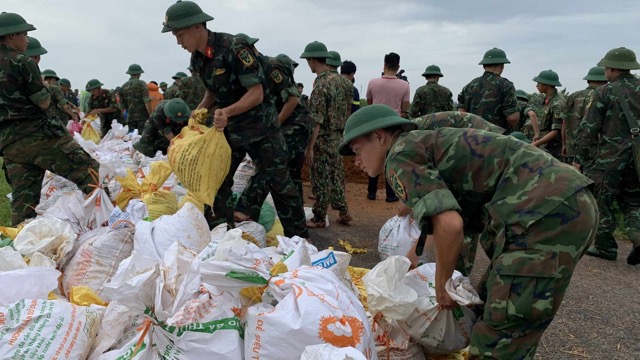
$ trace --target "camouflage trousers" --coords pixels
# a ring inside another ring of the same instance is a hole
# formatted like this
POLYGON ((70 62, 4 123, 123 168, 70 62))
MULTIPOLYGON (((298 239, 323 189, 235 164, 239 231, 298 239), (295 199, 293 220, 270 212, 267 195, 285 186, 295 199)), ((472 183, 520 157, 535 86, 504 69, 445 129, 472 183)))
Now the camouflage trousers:
POLYGON ((314 146, 314 156, 313 163, 310 169, 310 179, 313 196, 316 198, 313 206, 314 222, 324 222, 327 214, 329 202, 334 210, 338 210, 340 215, 344 215, 348 213, 348 208, 345 195, 345 188, 344 169, 341 157, 337 151, 341 137, 340 132, 336 132, 329 134, 319 135, 314 146))
MULTIPOLYGON (((298 196, 303 200, 303 191, 301 175, 304 160, 305 150, 309 141, 310 135, 310 129, 306 126, 295 125, 291 127, 281 128, 284 137, 286 142, 287 154, 287 168, 296 188, 298 196)), ((262 173, 257 172, 251 179, 245 190, 240 197, 236 206, 235 210, 249 216, 250 218, 255 219, 259 218, 263 203, 268 194, 268 189, 265 177, 262 173)))
POLYGON ((477 253, 479 237, 477 234, 472 234, 468 235, 465 235, 463 242, 462 249, 457 261, 455 269, 456 270, 463 274, 463 276, 469 277, 473 269, 477 253))
POLYGON ((597 200, 600 214, 600 221, 594 245, 597 250, 610 255, 617 255, 618 246, 613 235, 616 228, 616 221, 614 213, 614 204, 617 202, 624 215, 625 231, 635 246, 640 246, 640 183, 634 165, 630 165, 622 171, 586 169, 585 173, 595 183, 595 190, 594 194, 597 200))
POLYGON ((39 203, 43 179, 46 169, 75 183, 85 194, 89 194, 93 189, 94 182, 89 170, 93 169, 97 174, 100 165, 84 151, 73 139, 68 133, 60 137, 49 137, 37 132, 6 146, 3 150, 7 176, 11 181, 13 199, 11 202, 12 218, 12 224, 17 225, 25 220, 36 216, 35 208, 39 203))
POLYGON ((291 178, 287 164, 288 155, 285 140, 282 134, 279 130, 278 132, 263 138, 248 145, 237 148, 232 148, 231 168, 216 196, 213 209, 215 216, 219 219, 224 218, 228 224, 234 224, 232 194, 233 176, 247 153, 257 166, 257 173, 264 174, 265 189, 269 191, 273 197, 275 208, 284 230, 285 236, 290 237, 297 236, 308 238, 302 197, 298 194, 298 190, 291 178))
POLYGON ((485 302, 481 315, 472 332, 470 346, 470 359, 533 359, 541 336, 552 321, 559 308, 577 263, 586 251, 594 238, 598 221, 598 212, 595 199, 588 189, 581 189, 549 213, 525 229, 518 225, 501 225, 491 222, 482 238, 484 247, 492 261, 479 287, 479 294, 485 302))

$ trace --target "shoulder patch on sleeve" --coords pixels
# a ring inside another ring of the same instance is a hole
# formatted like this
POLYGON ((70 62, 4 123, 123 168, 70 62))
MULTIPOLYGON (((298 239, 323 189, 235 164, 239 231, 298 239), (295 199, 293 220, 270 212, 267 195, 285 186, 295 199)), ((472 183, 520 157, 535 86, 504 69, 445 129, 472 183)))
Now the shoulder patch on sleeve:
POLYGON ((252 66, 255 61, 254 57, 250 52, 249 50, 245 48, 240 51, 237 56, 245 66, 252 66))
POLYGON ((407 194, 404 185, 395 171, 392 171, 391 174, 390 178, 391 186, 395 191, 399 198, 403 199, 405 202, 407 199, 407 194))
POLYGON ((276 69, 271 72, 271 77, 274 82, 278 84, 282 82, 283 80, 283 76, 281 72, 278 70, 276 69))

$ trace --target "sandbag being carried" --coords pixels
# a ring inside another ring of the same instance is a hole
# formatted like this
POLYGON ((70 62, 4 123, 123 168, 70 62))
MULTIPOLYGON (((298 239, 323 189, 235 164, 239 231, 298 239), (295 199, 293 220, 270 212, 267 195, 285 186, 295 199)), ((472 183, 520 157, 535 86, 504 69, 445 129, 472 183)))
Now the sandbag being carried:
MULTIPOLYGON (((420 230, 415 219, 410 215, 402 217, 395 216, 387 221, 380 230, 379 235, 378 252, 382 261, 393 255, 406 256, 418 240, 420 234, 420 230)), ((419 265, 428 261, 426 250, 419 260, 419 265)))
POLYGON ((207 109, 193 111, 189 124, 182 129, 181 133, 172 140, 167 155, 171 168, 182 184, 189 192, 182 202, 192 202, 201 209, 205 204, 213 205, 214 197, 229 171, 231 156, 231 150, 222 131, 202 125, 207 116, 207 109))

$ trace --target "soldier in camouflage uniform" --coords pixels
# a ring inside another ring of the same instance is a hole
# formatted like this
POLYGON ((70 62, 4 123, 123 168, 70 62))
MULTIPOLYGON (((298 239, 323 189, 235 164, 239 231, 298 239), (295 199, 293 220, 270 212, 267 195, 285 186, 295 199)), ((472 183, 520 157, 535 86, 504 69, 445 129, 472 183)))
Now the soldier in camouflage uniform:
POLYGON ((191 111, 186 103, 182 99, 177 98, 169 100, 164 100, 159 103, 150 118, 146 121, 144 129, 140 140, 133 145, 134 149, 146 156, 153 157, 159 151, 166 155, 171 140, 180 133, 183 127, 187 125, 187 120, 189 119, 191 111))
POLYGON ((520 115, 519 127, 519 131, 523 133, 530 141, 534 139, 539 139, 540 134, 539 123, 535 109, 535 105, 530 102, 529 94, 522 90, 517 90, 516 94, 518 106, 518 111, 520 115))
POLYGON ((326 63, 332 56, 327 50, 326 46, 319 42, 312 42, 306 46, 301 58, 306 59, 311 71, 317 75, 310 98, 310 109, 315 125, 311 139, 306 150, 306 161, 310 169, 310 177, 313 195, 315 199, 313 210, 314 217, 307 222, 307 227, 314 228, 326 228, 326 216, 329 203, 340 212, 336 222, 342 224, 348 224, 353 220, 349 213, 343 186, 344 174, 342 166, 338 167, 342 160, 337 152, 337 147, 340 140, 341 129, 344 125, 344 118, 350 105, 345 100, 344 88, 334 75, 326 63))
POLYGON ((473 113, 510 132, 518 127, 519 119, 515 89, 513 83, 501 76, 504 70, 504 65, 510 63, 506 56, 505 52, 501 49, 493 48, 485 53, 484 57, 479 64, 482 65, 485 71, 483 75, 473 80, 463 88, 462 92, 458 96, 458 110, 473 113))
POLYGON ((447 88, 438 84, 439 80, 443 75, 439 67, 435 65, 430 65, 425 70, 422 75, 427 80, 427 84, 420 87, 416 90, 409 112, 409 117, 414 118, 433 113, 440 112, 453 111, 453 100, 451 91, 447 88))
POLYGON ((101 125, 101 136, 104 137, 111 128, 113 120, 117 120, 118 108, 116 100, 115 92, 104 89, 102 89, 103 84, 98 79, 91 79, 86 85, 85 90, 91 93, 91 96, 88 102, 88 115, 91 116, 95 115, 100 117, 101 125))
POLYGON ((36 216, 35 208, 39 202, 42 183, 46 169, 75 182, 86 195, 93 191, 90 170, 98 172, 98 163, 89 156, 70 136, 64 124, 58 119, 47 117, 45 111, 49 106, 51 98, 41 78, 40 70, 35 62, 23 54, 27 48, 27 32, 36 29, 19 15, 14 13, 1 13, 0 18, 0 93, 0 152, 3 153, 7 176, 11 180, 12 194, 11 209, 12 213, 11 220, 13 225, 17 225, 25 220, 36 216))
POLYGON ((562 160, 562 146, 561 131, 562 125, 566 116, 566 109, 564 96, 557 91, 556 87, 561 85, 557 73, 551 70, 544 70, 532 80, 537 83, 536 87, 540 93, 545 95, 545 99, 541 110, 540 123, 540 139, 534 138, 533 145, 547 151, 557 159, 562 160))
POLYGON ((175 98, 179 98, 180 96, 180 87, 183 79, 188 77, 186 73, 182 72, 178 72, 171 78, 175 81, 172 85, 168 87, 164 95, 165 100, 169 100, 175 98))
POLYGON ((166 93, 168 86, 168 84, 166 82, 162 81, 161 83, 160 81, 159 88, 162 90, 163 98, 166 93))
POLYGON ((491 123, 474 114, 454 111, 448 111, 442 112, 433 113, 413 119, 413 120, 418 126, 418 130, 434 130, 442 127, 463 128, 471 128, 493 132, 499 134, 504 134, 506 130, 491 123))
MULTIPOLYGON (((338 77, 335 81, 340 84, 343 89, 341 91, 344 95, 344 101, 348 104, 346 108, 347 112, 339 129, 339 130, 343 130, 348 117, 351 115, 354 96, 354 88, 353 84, 350 80, 343 76, 338 72, 338 68, 342 65, 341 55, 336 51, 329 51, 332 57, 326 60, 327 64, 331 70, 332 77, 338 77)), ((343 166, 341 160, 339 166, 342 168, 343 166)), ((344 174, 344 169, 340 170, 344 174)), ((344 179, 343 182, 344 185, 344 179)))
POLYGON ((575 145, 575 133, 581 121, 586 114, 587 109, 586 107, 596 88, 607 83, 603 67, 596 66, 591 68, 588 73, 583 79, 587 81, 588 87, 585 89, 577 91, 566 97, 566 118, 562 125, 562 140, 563 144, 562 151, 566 163, 573 164, 575 161, 576 150, 575 145))
POLYGON ((286 162, 281 160, 287 158, 286 143, 277 123, 275 104, 267 90, 267 84, 263 70, 253 51, 245 40, 226 33, 208 31, 205 24, 213 18, 202 11, 196 3, 189 1, 180 1, 168 8, 162 32, 172 32, 179 44, 191 53, 191 64, 195 72, 205 85, 206 92, 199 106, 210 110, 217 106, 214 115, 214 126, 219 129, 223 129, 232 150, 231 166, 228 174, 215 199, 214 212, 217 218, 225 218, 228 223, 233 224, 233 208, 229 207, 234 173, 246 154, 250 155, 258 170, 266 176, 266 182, 272 196, 286 236, 308 237, 308 231, 305 226, 305 219, 302 200, 289 174, 286 162), (198 50, 204 48, 204 54, 198 50))
MULTIPOLYGON (((462 244, 464 234, 481 233, 481 243, 491 262, 481 283, 479 293, 485 304, 470 336, 469 359, 533 359, 541 336, 556 314, 577 264, 593 239, 598 220, 596 201, 588 188, 591 181, 571 167, 561 163, 545 152, 514 138, 479 130, 443 128, 433 131, 403 131, 415 129, 417 124, 398 117, 392 109, 381 105, 372 105, 358 111, 348 120, 339 152, 343 155, 356 155, 355 163, 371 176, 384 172, 399 198, 412 209, 423 231, 434 236, 437 273, 435 288, 437 302, 442 308, 452 310, 458 307, 445 290, 445 282, 451 278, 462 244), (477 214, 488 213, 489 221, 485 223, 477 214)), ((412 250, 408 255, 417 262, 418 258, 412 250)))
POLYGON ((69 103, 74 111, 79 111, 77 107, 79 103, 77 96, 71 91, 71 84, 69 80, 65 78, 61 78, 59 82, 59 85, 65 98, 69 103))
POLYGON ((191 75, 181 79, 179 87, 179 97, 185 101, 192 110, 195 110, 199 105, 204 96, 206 89, 202 81, 194 72, 191 66, 189 68, 191 75))
POLYGON ((597 65, 605 67, 605 75, 610 83, 596 88, 587 105, 588 110, 578 129, 575 143, 578 163, 584 167, 585 174, 593 180, 600 213, 600 222, 594 246, 586 254, 612 261, 616 260, 618 247, 613 235, 616 225, 613 209, 614 202, 618 202, 624 215, 626 232, 633 243, 634 248, 627 258, 627 264, 634 265, 640 264, 640 184, 632 147, 633 139, 637 134, 640 123, 640 80, 629 72, 640 68, 634 52, 625 48, 617 48, 609 51, 597 65), (635 126, 630 128, 630 122, 635 126))
POLYGON ((46 112, 48 117, 58 117, 65 125, 70 118, 78 122, 78 116, 73 111, 71 105, 64 95, 57 83, 59 78, 54 70, 47 69, 42 72, 42 76, 51 98, 51 103, 46 112))
POLYGON ((126 73, 131 76, 129 80, 123 84, 120 93, 121 105, 122 109, 127 111, 127 124, 130 130, 137 129, 141 134, 146 121, 152 112, 148 88, 146 83, 139 78, 144 72, 139 64, 131 64, 126 73))

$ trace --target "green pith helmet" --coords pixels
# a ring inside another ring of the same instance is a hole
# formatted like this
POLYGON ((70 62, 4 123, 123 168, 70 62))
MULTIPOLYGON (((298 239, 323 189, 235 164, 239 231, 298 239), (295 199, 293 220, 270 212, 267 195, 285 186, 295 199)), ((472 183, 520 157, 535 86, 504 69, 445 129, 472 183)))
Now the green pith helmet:
POLYGON ((43 55, 47 53, 47 50, 41 46, 41 43, 36 38, 32 37, 28 37, 28 44, 27 49, 25 53, 26 56, 31 57, 43 55))
POLYGON ((429 65, 425 70, 422 75, 424 77, 432 76, 436 76, 443 77, 444 76, 441 71, 441 70, 438 66, 434 65, 429 65))
POLYGON ((167 101, 164 105, 163 111, 165 115, 170 119, 175 122, 180 123, 184 122, 188 120, 191 112, 189 106, 181 98, 175 98, 167 101))
POLYGON ((128 68, 126 74, 133 75, 145 73, 144 72, 139 64, 131 64, 128 68))
POLYGON ((403 118, 397 115, 396 111, 386 105, 378 104, 373 104, 360 109, 349 117, 345 125, 342 142, 339 147, 339 153, 344 156, 351 156, 355 155, 350 147, 350 142, 359 137, 377 130, 399 125, 405 131, 409 131, 417 129, 418 125, 414 122, 403 118))
POLYGON ((247 41, 247 43, 251 46, 252 46, 260 40, 257 38, 253 38, 243 33, 239 33, 234 36, 239 37, 247 41))
POLYGON ((61 79, 57 76, 56 72, 50 69, 45 69, 45 70, 41 72, 42 77, 47 78, 56 78, 57 80, 61 79))
POLYGON ((275 58, 286 66, 289 66, 295 69, 296 68, 300 65, 299 64, 290 58, 288 55, 284 54, 278 54, 275 58))
POLYGON ((203 12, 201 8, 195 2, 189 1, 181 1, 179 0, 168 8, 165 15, 162 32, 164 33, 198 24, 205 23, 214 19, 213 17, 203 12))
POLYGON ((92 80, 89 80, 85 87, 86 91, 90 91, 94 89, 102 87, 105 84, 102 84, 99 80, 95 79, 90 79, 92 80))
POLYGON ((182 72, 178 72, 171 78, 175 80, 176 79, 181 79, 189 76, 186 73, 182 72))
POLYGON ((529 95, 523 90, 517 90, 516 93, 516 98, 522 99, 528 101, 529 101, 529 95))
POLYGON ((640 69, 640 63, 637 62, 635 53, 631 50, 624 47, 614 49, 610 50, 604 57, 597 65, 609 68, 624 70, 633 70, 640 69))
POLYGON ((332 56, 326 60, 326 64, 332 66, 336 67, 340 67, 342 64, 342 62, 340 54, 336 51, 329 51, 329 54, 332 56))
POLYGON ((71 84, 69 80, 65 78, 63 78, 59 80, 59 85, 61 86, 65 86, 71 88, 71 84))
POLYGON ((0 36, 2 36, 14 34, 36 30, 36 28, 32 24, 28 24, 25 19, 21 16, 15 13, 2 12, 0 15, 0 36))
POLYGON ((165 87, 169 86, 168 85, 166 82, 162 81, 163 82, 160 82, 159 86, 160 88, 165 87))
POLYGON ((540 72, 538 76, 534 77, 533 80, 535 82, 552 86, 562 86, 562 85, 559 81, 559 77, 557 73, 551 70, 545 70, 540 72))
POLYGON ((305 59, 310 58, 323 58, 327 59, 332 57, 328 51, 326 46, 322 42, 315 41, 308 44, 305 48, 303 52, 300 57, 305 59))
POLYGON ((485 65, 506 64, 510 64, 510 61, 508 60, 504 51, 498 48, 494 48, 489 50, 485 53, 483 58, 479 64, 480 65, 485 65))
POLYGON ((601 82, 608 82, 608 81, 605 75, 605 68, 601 66, 595 66, 590 69, 588 73, 583 79, 588 81, 601 82))
POLYGON ((515 138, 526 143, 531 143, 531 141, 524 133, 520 132, 512 132, 510 135, 515 138))

